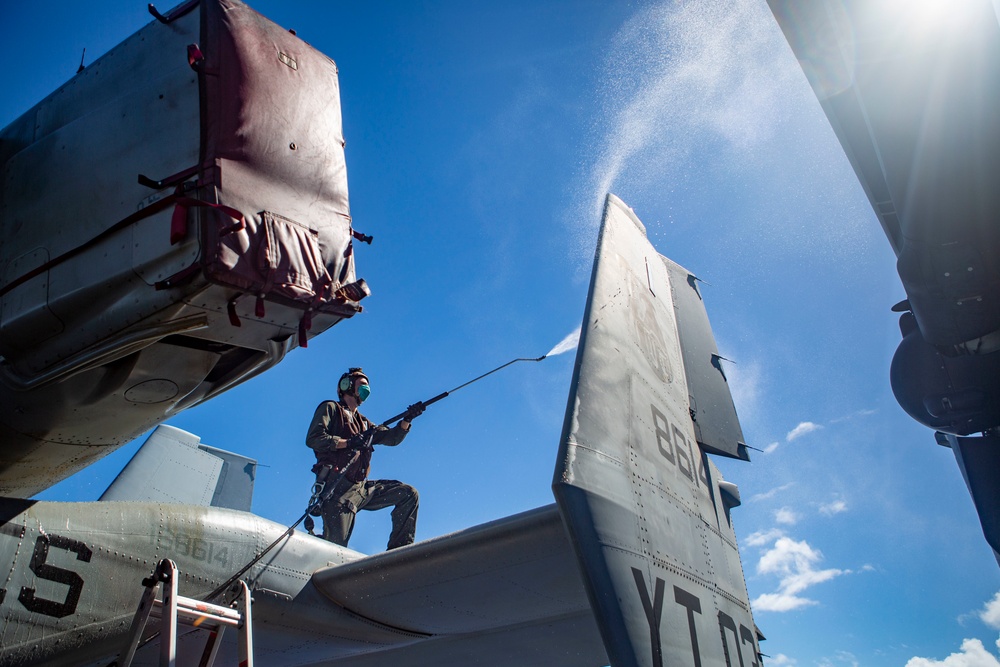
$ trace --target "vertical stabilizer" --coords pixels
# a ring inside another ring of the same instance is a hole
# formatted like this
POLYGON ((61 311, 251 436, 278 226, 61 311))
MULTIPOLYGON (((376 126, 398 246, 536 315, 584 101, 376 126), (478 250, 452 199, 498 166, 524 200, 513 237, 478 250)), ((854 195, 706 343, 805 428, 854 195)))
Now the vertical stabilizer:
POLYGON ((99 499, 103 501, 136 501, 161 502, 220 507, 245 511, 250 511, 257 462, 249 458, 202 444, 198 436, 168 425, 159 425, 99 499))
POLYGON ((655 252, 639 219, 618 198, 608 195, 552 488, 582 567, 587 589, 613 667, 678 665, 759 667, 758 641, 728 509, 739 503, 735 485, 725 483, 720 493, 721 477, 702 449, 745 459, 745 447, 723 373, 716 368, 718 355, 701 299, 691 296, 690 273, 655 252), (691 397, 696 392, 707 392, 696 410, 691 397), (701 419, 698 430, 692 417, 701 419))

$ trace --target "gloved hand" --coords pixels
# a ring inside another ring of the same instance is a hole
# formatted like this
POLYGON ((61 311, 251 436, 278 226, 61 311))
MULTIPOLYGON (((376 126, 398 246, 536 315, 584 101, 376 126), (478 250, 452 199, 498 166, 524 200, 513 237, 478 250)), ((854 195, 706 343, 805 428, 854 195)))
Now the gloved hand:
POLYGON ((346 448, 351 450, 358 449, 363 449, 369 446, 368 444, 369 434, 367 431, 352 436, 348 438, 346 448))
POLYGON ((403 416, 403 420, 412 422, 417 417, 421 415, 425 411, 426 407, 422 401, 418 401, 418 402, 409 406, 403 416))

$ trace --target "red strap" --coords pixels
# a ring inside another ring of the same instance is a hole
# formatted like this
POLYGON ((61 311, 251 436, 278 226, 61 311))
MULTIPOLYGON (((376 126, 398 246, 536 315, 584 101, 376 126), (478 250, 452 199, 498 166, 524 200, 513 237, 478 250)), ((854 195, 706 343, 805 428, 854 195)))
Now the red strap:
POLYGON ((187 51, 189 66, 193 69, 197 69, 204 62, 205 58, 202 52, 197 44, 192 43, 187 46, 187 51))
POLYGON ((185 205, 178 203, 175 207, 171 218, 170 237, 170 244, 173 245, 182 241, 187 234, 187 225, 188 209, 185 205))
POLYGON ((245 229, 246 224, 244 215, 238 210, 232 207, 177 195, 174 199, 176 206, 172 220, 171 231, 171 245, 182 239, 186 233, 187 207, 208 207, 222 212, 237 222, 219 231, 221 237, 245 229), (183 210, 183 217, 178 211, 183 210))
POLYGON ((241 322, 236 310, 236 302, 243 294, 238 294, 228 302, 227 307, 228 314, 231 325, 237 327, 241 327, 241 322))
POLYGON ((328 274, 324 274, 319 280, 314 283, 315 296, 309 307, 310 309, 317 308, 324 300, 328 298, 329 293, 332 286, 332 280, 328 274))
POLYGON ((300 321, 298 333, 299 335, 299 347, 304 348, 308 348, 308 342, 306 332, 311 329, 312 321, 311 310, 307 310, 300 321))
POLYGON ((0 297, 35 277, 44 273, 53 267, 83 252, 98 243, 102 240, 134 223, 166 208, 175 198, 170 195, 151 204, 131 214, 90 239, 13 280, 0 289, 0 297))
POLYGON ((255 315, 257 318, 261 318, 265 317, 265 308, 264 301, 262 296, 258 296, 256 300, 255 309, 255 315))

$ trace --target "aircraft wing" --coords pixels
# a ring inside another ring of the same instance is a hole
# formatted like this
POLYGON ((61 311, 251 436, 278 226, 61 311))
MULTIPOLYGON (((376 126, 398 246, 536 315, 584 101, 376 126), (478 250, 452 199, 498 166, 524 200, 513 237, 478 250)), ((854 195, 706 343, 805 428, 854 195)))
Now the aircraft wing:
POLYGON ((770 6, 847 155, 898 258, 898 271, 924 339, 935 345, 956 345, 1000 330, 1000 268, 995 251, 1000 247, 1000 189, 995 187, 995 175, 1000 172, 1000 122, 995 111, 1000 107, 1000 28, 989 0, 970 0, 959 3, 904 3, 868 0, 800 2, 792 0, 769 0, 770 6))
POLYGON ((343 658, 335 664, 355 666, 391 664, 420 665, 476 664, 481 666, 523 664, 575 667, 598 666, 609 664, 560 514, 554 504, 453 534, 316 572, 311 581, 325 596, 348 611, 376 623, 427 636, 424 640, 391 649, 343 658))
POLYGON ((892 361, 890 380, 898 403, 914 420, 937 431, 937 442, 952 448, 974 499, 986 537, 1000 562, 1000 526, 995 517, 1000 484, 994 453, 1000 445, 1000 247, 1000 190, 995 183, 1000 167, 1000 33, 994 6, 988 1, 902 3, 885 0, 819 0, 812 2, 767 0, 848 157, 897 256, 897 271, 908 298, 892 308, 900 315, 901 342, 892 361))

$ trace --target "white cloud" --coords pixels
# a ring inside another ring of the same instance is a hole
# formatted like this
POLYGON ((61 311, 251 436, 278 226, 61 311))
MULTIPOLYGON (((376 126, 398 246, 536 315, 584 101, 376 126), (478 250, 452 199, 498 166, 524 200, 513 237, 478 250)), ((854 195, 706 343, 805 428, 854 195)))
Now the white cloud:
POLYGON ((744 545, 756 547, 763 546, 785 536, 785 532, 778 528, 774 528, 767 531, 758 531, 752 534, 743 540, 744 545))
POLYGON ((806 421, 799 424, 786 435, 786 441, 790 442, 802 436, 822 428, 822 426, 809 421, 806 421))
POLYGON ((780 524, 789 525, 795 525, 799 519, 799 515, 792 509, 786 506, 779 509, 775 512, 775 521, 780 524))
POLYGON ((845 501, 839 499, 828 503, 824 504, 819 507, 819 512, 827 516, 832 516, 847 511, 848 507, 845 501))
POLYGON ((1000 591, 990 601, 985 604, 983 609, 979 615, 980 619, 988 626, 995 629, 1000 629, 1000 591))
POLYGON ((783 612, 817 604, 815 600, 799 595, 809 588, 849 572, 844 570, 832 568, 821 570, 815 569, 824 556, 804 541, 796 541, 784 535, 776 539, 773 546, 761 556, 756 569, 759 574, 774 574, 780 578, 777 592, 759 595, 752 603, 755 610, 783 612))
POLYGON ((763 451, 765 454, 769 454, 773 452, 778 448, 780 443, 776 441, 764 447, 763 451))
MULTIPOLYGON (((942 661, 920 657, 913 657, 907 662, 905 667, 1000 667, 1000 660, 986 649, 979 639, 964 639, 959 652, 951 654, 942 661)), ((1000 640, 996 643, 1000 646, 1000 640)))
POLYGON ((793 666, 797 664, 796 660, 780 653, 768 660, 768 665, 771 667, 776 667, 793 666))
POLYGON ((796 482, 790 482, 781 486, 773 488, 765 492, 756 494, 750 498, 751 502, 769 499, 782 492, 794 486, 796 482))
POLYGON ((818 605, 817 601, 793 595, 778 593, 773 594, 762 594, 752 601, 752 606, 755 611, 765 611, 784 612, 791 611, 806 606, 818 605))
POLYGON ((840 662, 845 663, 853 667, 858 667, 859 663, 855 655, 847 651, 837 651, 836 657, 840 662))

